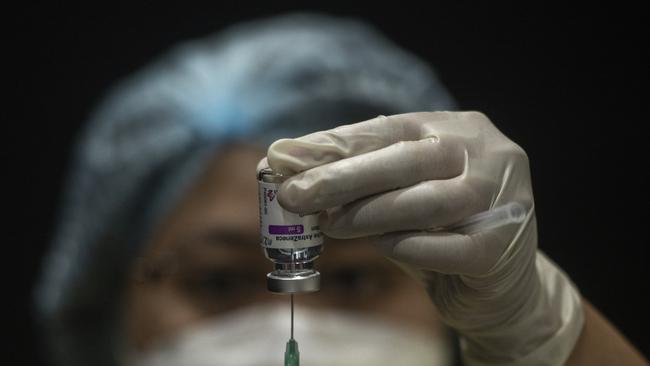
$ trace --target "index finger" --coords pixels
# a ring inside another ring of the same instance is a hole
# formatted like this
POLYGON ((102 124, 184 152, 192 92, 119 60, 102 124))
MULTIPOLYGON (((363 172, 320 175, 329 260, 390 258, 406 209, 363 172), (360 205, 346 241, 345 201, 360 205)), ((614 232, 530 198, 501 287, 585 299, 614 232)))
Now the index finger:
POLYGON ((428 136, 423 136, 421 125, 436 118, 447 119, 448 115, 444 111, 434 113, 411 113, 389 116, 382 115, 362 122, 342 126, 329 130, 316 132, 296 139, 279 139, 269 147, 267 154, 269 165, 274 171, 287 175, 292 175, 321 165, 380 149, 401 141, 412 141, 419 140, 428 136))

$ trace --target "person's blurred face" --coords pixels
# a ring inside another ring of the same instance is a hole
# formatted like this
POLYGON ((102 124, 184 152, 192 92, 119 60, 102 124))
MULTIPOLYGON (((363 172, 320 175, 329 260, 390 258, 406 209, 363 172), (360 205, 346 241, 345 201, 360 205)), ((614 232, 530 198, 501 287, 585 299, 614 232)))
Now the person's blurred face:
MULTIPOLYGON (((264 257, 259 241, 259 223, 257 185, 254 168, 266 152, 256 147, 238 145, 218 153, 198 181, 161 223, 133 266, 127 289, 126 313, 127 337, 129 345, 139 350, 146 350, 158 340, 178 334, 189 326, 213 317, 228 316, 229 311, 258 303, 279 302, 289 307, 289 296, 273 294, 266 290, 266 273, 272 269, 272 264, 264 257)), ((326 239, 324 253, 315 263, 322 276, 321 292, 295 296, 296 311, 306 307, 344 310, 374 315, 435 332, 439 329, 434 310, 423 288, 376 252, 365 240, 342 240, 326 239)))

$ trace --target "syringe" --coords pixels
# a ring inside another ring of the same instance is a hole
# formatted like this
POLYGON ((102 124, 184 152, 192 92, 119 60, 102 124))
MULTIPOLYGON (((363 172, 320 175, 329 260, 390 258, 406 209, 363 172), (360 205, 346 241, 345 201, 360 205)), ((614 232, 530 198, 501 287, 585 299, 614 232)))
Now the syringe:
POLYGON ((489 210, 467 217, 459 222, 447 227, 433 230, 438 231, 442 230, 452 232, 468 235, 492 229, 509 224, 523 222, 526 216, 526 210, 523 205, 517 202, 511 202, 504 205, 495 207, 489 210))

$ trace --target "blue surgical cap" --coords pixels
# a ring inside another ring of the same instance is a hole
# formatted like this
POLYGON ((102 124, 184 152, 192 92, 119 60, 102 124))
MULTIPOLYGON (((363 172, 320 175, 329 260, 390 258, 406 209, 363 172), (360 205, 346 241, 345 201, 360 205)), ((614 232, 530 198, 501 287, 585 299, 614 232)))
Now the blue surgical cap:
POLYGON ((177 46, 159 60, 115 86, 91 117, 77 144, 58 226, 36 291, 37 319, 42 326, 54 361, 66 365, 115 365, 119 357, 116 324, 120 323, 119 305, 128 267, 159 220, 185 192, 220 146, 245 141, 267 144, 280 137, 293 137, 377 116, 423 110, 447 110, 455 108, 452 99, 427 65, 389 41, 368 25, 356 20, 309 14, 292 14, 234 26, 216 35, 177 46))

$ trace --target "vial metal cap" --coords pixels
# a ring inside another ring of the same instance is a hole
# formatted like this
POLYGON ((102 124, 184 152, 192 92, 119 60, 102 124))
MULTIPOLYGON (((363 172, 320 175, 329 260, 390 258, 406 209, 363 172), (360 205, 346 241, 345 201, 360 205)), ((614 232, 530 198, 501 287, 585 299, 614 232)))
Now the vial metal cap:
POLYGON ((291 294, 292 293, 303 293, 314 292, 320 290, 320 272, 313 270, 300 271, 292 272, 280 270, 276 270, 267 274, 267 287, 269 291, 277 293, 291 294))

